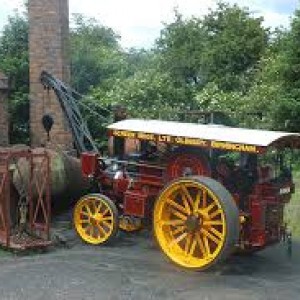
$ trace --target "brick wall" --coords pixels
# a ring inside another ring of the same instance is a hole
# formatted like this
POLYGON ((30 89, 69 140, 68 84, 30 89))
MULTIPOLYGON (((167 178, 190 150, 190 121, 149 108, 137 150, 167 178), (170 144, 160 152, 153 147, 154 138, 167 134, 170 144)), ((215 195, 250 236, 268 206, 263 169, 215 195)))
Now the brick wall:
POLYGON ((7 99, 8 95, 8 90, 9 88, 8 83, 8 79, 0 70, 0 146, 8 146, 9 142, 9 125, 8 104, 7 99))
POLYGON ((50 134, 51 138, 51 142, 50 147, 68 150, 72 149, 72 137, 70 131, 59 104, 53 91, 48 94, 44 89, 39 80, 41 72, 44 69, 68 84, 70 77, 68 54, 69 21, 68 0, 29 0, 29 38, 30 72, 30 114, 31 142, 32 146, 39 146, 42 144, 46 144, 47 136, 41 122, 42 116, 47 113, 54 117, 54 124, 50 134))

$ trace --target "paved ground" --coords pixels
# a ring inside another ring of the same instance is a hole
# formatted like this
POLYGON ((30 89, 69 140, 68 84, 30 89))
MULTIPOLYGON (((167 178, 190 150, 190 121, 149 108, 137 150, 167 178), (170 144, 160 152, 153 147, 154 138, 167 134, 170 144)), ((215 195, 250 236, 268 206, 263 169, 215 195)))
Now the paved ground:
POLYGON ((13 299, 50 299, 117 299, 197 299, 201 300, 226 299, 234 300, 239 299, 300 299, 300 243, 294 243, 292 259, 287 257, 285 248, 281 245, 249 257, 234 256, 225 264, 205 273, 198 273, 182 271, 165 260, 147 233, 141 233, 137 235, 120 235, 113 246, 92 247, 83 244, 74 238, 73 233, 69 231, 68 238, 72 247, 70 249, 56 248, 44 254, 34 254, 23 256, 14 256, 10 254, 2 254, 0 258, 0 300, 13 299))

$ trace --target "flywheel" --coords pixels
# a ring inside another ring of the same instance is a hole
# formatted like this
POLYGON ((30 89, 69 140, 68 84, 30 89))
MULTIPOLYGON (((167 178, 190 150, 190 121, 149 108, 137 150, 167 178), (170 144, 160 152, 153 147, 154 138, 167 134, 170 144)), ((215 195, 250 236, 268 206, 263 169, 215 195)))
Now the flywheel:
POLYGON ((211 171, 209 163, 207 159, 204 155, 200 155, 193 153, 176 153, 170 158, 167 164, 166 173, 167 180, 170 181, 179 177, 188 176, 211 176, 211 171))

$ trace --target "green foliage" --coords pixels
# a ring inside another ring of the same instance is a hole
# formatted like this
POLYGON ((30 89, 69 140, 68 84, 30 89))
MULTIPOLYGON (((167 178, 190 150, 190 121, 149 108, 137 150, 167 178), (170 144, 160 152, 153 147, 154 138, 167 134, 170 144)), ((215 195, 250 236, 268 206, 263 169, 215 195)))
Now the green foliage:
POLYGON ((286 68, 283 69, 283 72, 285 80, 285 84, 288 89, 298 98, 300 94, 300 10, 297 10, 291 24, 291 29, 288 35, 287 44, 284 50, 285 57, 286 61, 286 68))
POLYGON ((161 32, 160 38, 157 41, 157 50, 160 54, 161 58, 161 68, 169 71, 177 82, 200 84, 202 80, 201 65, 202 67, 202 53, 204 52, 205 40, 204 31, 202 27, 201 20, 194 18, 185 21, 179 12, 175 11, 175 21, 164 28, 161 32))
POLYGON ((247 127, 270 129, 284 129, 285 122, 280 121, 277 114, 280 110, 281 103, 283 103, 285 99, 282 90, 282 77, 280 71, 282 67, 282 55, 272 51, 267 51, 261 60, 256 71, 255 77, 252 83, 252 85, 247 92, 242 98, 242 105, 240 108, 244 117, 242 124, 247 127), (262 116, 260 117, 255 117, 255 113, 262 116))
POLYGON ((122 73, 126 71, 127 67, 125 56, 120 47, 118 42, 119 36, 116 35, 111 28, 106 27, 98 23, 93 19, 87 19, 80 15, 75 15, 74 18, 75 27, 71 30, 71 62, 72 86, 79 92, 85 94, 91 88, 89 87, 101 85, 110 87, 109 81, 112 78, 121 76, 122 73))
POLYGON ((10 130, 11 143, 29 143, 29 103, 28 99, 29 89, 29 68, 28 45, 28 24, 27 15, 22 15, 16 14, 9 18, 9 22, 4 28, 2 36, 0 38, 0 69, 10 78, 11 84, 11 89, 9 99, 9 106, 11 123, 10 130))
POLYGON ((135 117, 153 118, 176 119, 178 118, 176 112, 187 109, 185 99, 190 97, 190 90, 177 89, 168 73, 164 73, 155 69, 138 70, 134 75, 125 79, 118 79, 112 89, 105 94, 102 93, 102 89, 97 88, 92 91, 92 96, 97 99, 102 98, 101 102, 106 105, 110 105, 121 104, 127 108, 130 116, 135 117))
POLYGON ((283 62, 281 66, 280 72, 282 76, 282 91, 284 95, 283 100, 279 104, 275 113, 277 119, 280 124, 285 123, 285 129, 291 131, 299 131, 300 129, 300 57, 300 10, 296 10, 294 17, 291 24, 291 29, 286 35, 285 44, 282 48, 282 58, 283 62))
POLYGON ((249 85, 249 79, 253 78, 252 72, 266 48, 268 39, 268 32, 262 26, 262 19, 252 17, 247 9, 241 9, 236 5, 230 6, 229 4, 219 3, 216 10, 211 10, 209 14, 202 19, 197 18, 193 18, 186 20, 177 12, 175 12, 175 21, 167 26, 162 30, 161 35, 157 42, 157 47, 162 57, 161 61, 162 67, 170 72, 176 80, 196 84, 202 87, 210 82, 214 82, 223 90, 231 91, 238 90, 245 90, 249 85))
POLYGON ((214 81, 222 90, 245 90, 249 85, 249 78, 251 79, 252 71, 260 59, 266 48, 268 39, 268 32, 262 26, 263 18, 254 18, 246 8, 241 8, 236 5, 231 5, 223 3, 219 3, 216 10, 211 10, 209 14, 203 18, 203 27, 207 36, 205 52, 203 56, 203 68, 206 74, 206 82, 214 81))
POLYGON ((208 83, 203 90, 196 95, 196 99, 199 106, 212 111, 221 111, 231 114, 229 113, 235 112, 238 107, 241 103, 242 94, 238 92, 226 92, 222 90, 214 83, 208 83))
MULTIPOLYGON (((217 7, 201 18, 194 17, 186 19, 176 10, 174 22, 165 25, 153 50, 137 49, 123 50, 120 46, 119 37, 112 29, 80 15, 75 15, 70 37, 71 45, 70 51, 71 59, 72 87, 81 93, 93 96, 93 100, 87 98, 83 101, 92 106, 93 110, 103 113, 97 106, 108 108, 115 104, 122 104, 127 107, 130 116, 137 117, 182 120, 183 112, 195 109, 226 112, 234 121, 236 125, 249 127, 299 131, 300 101, 300 12, 296 11, 290 30, 278 29, 271 33, 262 27, 262 18, 256 18, 245 8, 220 2, 217 7)), ((26 15, 15 15, 10 18, 0 38, 0 69, 12 79, 13 86, 10 97, 11 125, 12 142, 28 142, 28 122, 29 116, 28 93, 28 21, 26 15)), ((88 111, 82 110, 95 136, 102 140, 103 130, 102 121, 97 117, 93 117, 88 111)))

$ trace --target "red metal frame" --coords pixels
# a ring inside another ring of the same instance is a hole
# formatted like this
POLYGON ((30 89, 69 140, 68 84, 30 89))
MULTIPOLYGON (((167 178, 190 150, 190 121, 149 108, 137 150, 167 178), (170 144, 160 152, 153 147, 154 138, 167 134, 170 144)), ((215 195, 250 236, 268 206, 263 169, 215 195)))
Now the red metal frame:
POLYGON ((50 237, 50 220, 51 212, 50 189, 50 161, 48 155, 44 154, 35 154, 31 155, 30 160, 31 174, 29 190, 30 199, 29 204, 29 222, 31 231, 37 231, 45 235, 48 240, 50 237), (32 191, 33 187, 36 188, 38 198, 34 201, 32 195, 32 191))
POLYGON ((10 202, 8 201, 10 197, 10 187, 9 164, 9 155, 8 153, 7 153, 0 154, 0 210, 0 238, 4 243, 5 246, 8 246, 10 242, 10 229, 9 214, 10 208, 9 206, 10 202))
POLYGON ((0 188, 0 245, 10 248, 19 249, 24 249, 48 246, 50 243, 50 218, 51 214, 50 173, 50 160, 47 153, 34 153, 29 150, 12 151, 0 152, 0 179, 1 183, 0 188), (21 176, 23 175, 18 167, 16 162, 20 159, 24 159, 28 163, 30 168, 29 177, 25 180, 23 188, 26 188, 25 193, 28 198, 29 215, 26 226, 29 234, 26 238, 19 239, 11 227, 10 212, 10 205, 11 197, 10 190, 12 182, 12 175, 10 170, 11 166, 15 166, 15 170, 21 176))

